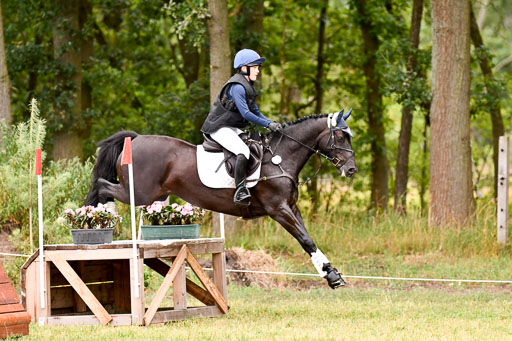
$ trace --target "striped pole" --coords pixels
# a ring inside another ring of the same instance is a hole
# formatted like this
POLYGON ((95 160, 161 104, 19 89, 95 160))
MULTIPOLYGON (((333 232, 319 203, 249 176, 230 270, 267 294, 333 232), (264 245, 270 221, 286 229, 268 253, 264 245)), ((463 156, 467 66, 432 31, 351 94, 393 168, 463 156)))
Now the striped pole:
POLYGON ((128 164, 129 186, 130 201, 131 213, 131 219, 133 251, 133 263, 134 279, 135 297, 138 298, 139 296, 139 282, 138 273, 137 252, 137 248, 136 244, 137 242, 136 229, 135 208, 134 189, 133 176, 132 153, 131 137, 126 137, 124 143, 122 160, 121 165, 128 164))
POLYGON ((42 195, 42 164, 41 149, 37 148, 35 151, 35 175, 37 176, 38 184, 38 205, 39 227, 39 252, 40 260, 39 264, 40 276, 40 288, 41 308, 45 308, 45 273, 44 269, 45 261, 44 257, 43 226, 43 218, 42 195))

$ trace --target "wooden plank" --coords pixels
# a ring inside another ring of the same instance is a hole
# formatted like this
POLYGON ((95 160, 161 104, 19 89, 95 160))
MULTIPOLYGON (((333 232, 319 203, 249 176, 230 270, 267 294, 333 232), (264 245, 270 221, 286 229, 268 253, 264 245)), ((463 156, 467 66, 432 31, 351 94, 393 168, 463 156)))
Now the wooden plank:
MULTIPOLYGON (((83 313, 88 311, 87 306, 86 306, 84 311, 78 312, 76 310, 74 293, 77 293, 70 285, 65 287, 59 287, 51 289, 51 307, 52 311, 58 309, 71 308, 74 313, 83 313)), ((91 292, 103 306, 114 303, 114 292, 118 290, 114 283, 103 283, 101 284, 97 284, 87 285, 87 286, 91 292)))
POLYGON ((191 252, 187 249, 186 261, 190 266, 201 282, 205 287, 207 291, 211 294, 219 307, 223 313, 227 313, 228 307, 226 302, 223 296, 215 285, 210 279, 204 272, 201 266, 191 252))
POLYGON ((497 242, 504 245, 507 241, 508 235, 508 215, 509 183, 509 164, 510 160, 509 145, 509 136, 500 136, 499 139, 498 164, 497 195, 497 242))
POLYGON ((225 252, 216 253, 212 254, 213 279, 215 284, 224 298, 227 303, 227 289, 226 270, 225 272, 226 267, 225 252))
POLYGON ((3 314, 15 312, 26 311, 22 304, 20 303, 15 304, 1 305, 0 306, 0 314, 3 314))
MULTIPOLYGON (((224 249, 224 244, 222 241, 212 242, 208 244, 196 244, 188 245, 184 242, 180 247, 183 245, 187 245, 193 254, 206 254, 222 252, 224 249)), ((166 258, 175 257, 178 253, 180 249, 177 246, 173 245, 165 248, 152 249, 148 248, 144 248, 144 258, 166 258)))
POLYGON ((35 322, 36 301, 35 300, 36 291, 36 287, 35 266, 30 266, 22 272, 22 278, 21 293, 22 303, 26 310, 31 316, 32 320, 30 321, 35 322))
MULTIPOLYGON (((70 316, 52 316, 48 318, 48 325, 101 325, 101 323, 96 316, 92 315, 74 315, 70 316)), ((108 325, 116 326, 131 325, 132 320, 131 314, 111 314, 112 319, 108 325)))
POLYGON ((160 311, 156 312, 151 324, 158 324, 167 322, 172 321, 176 321, 185 319, 189 317, 207 317, 222 316, 223 312, 219 308, 218 306, 206 306, 202 307, 190 307, 184 310, 176 310, 160 311))
POLYGON ((29 324, 30 322, 30 315, 25 311, 20 311, 22 312, 18 312, 8 313, 0 315, 0 326, 16 325, 21 324, 29 324))
POLYGON ((19 335, 28 335, 29 333, 29 325, 30 324, 27 323, 23 324, 14 325, 6 326, 0 326, 0 338, 6 338, 10 336, 19 335))
POLYGON ((78 276, 76 273, 67 262, 67 261, 60 256, 58 252, 49 252, 45 254, 55 265, 61 272, 68 281, 77 292, 91 310, 101 322, 104 325, 108 324, 112 319, 112 318, 96 298, 78 276))
POLYGON ((126 313, 130 312, 131 305, 130 296, 130 264, 129 260, 118 260, 113 262, 113 266, 114 284, 116 289, 114 291, 114 309, 116 313, 126 313))
POLYGON ((173 296, 174 310, 185 309, 187 308, 186 293, 186 277, 185 266, 184 262, 183 262, 173 281, 173 296))
POLYGON ((142 249, 139 249, 139 257, 137 260, 138 264, 137 268, 138 270, 138 274, 134 274, 133 258, 130 258, 129 262, 130 274, 130 287, 131 293, 130 298, 131 302, 131 306, 132 324, 137 325, 143 325, 144 321, 145 302, 144 295, 144 268, 143 259, 140 257, 142 253, 142 249), (138 276, 139 288, 139 297, 136 297, 135 292, 136 289, 135 286, 134 276, 138 276))
POLYGON ((169 289, 173 281, 181 267, 184 261, 187 254, 188 247, 184 244, 181 248, 175 260, 170 268, 161 285, 154 297, 151 303, 144 316, 144 324, 148 326, 151 322, 168 289, 169 289))
POLYGON ((10 283, 9 279, 3 268, 1 262, 0 264, 0 283, 10 283))
MULTIPOLYGON (((206 305, 215 305, 215 301, 209 292, 205 290, 191 280, 186 277, 186 289, 187 293, 194 297, 206 305)), ((144 259, 144 263, 153 270, 160 274, 160 275, 165 276, 169 270, 170 266, 161 260, 157 258, 151 258, 149 259, 144 259)))
POLYGON ((76 250, 54 251, 46 251, 45 254, 48 254, 51 259, 52 254, 59 253, 61 258, 67 261, 76 260, 102 260, 125 259, 129 259, 132 254, 132 249, 122 248, 124 249, 108 249, 88 250, 84 252, 83 250, 76 250))
MULTIPOLYGON (((92 283, 108 281, 113 281, 114 276, 113 273, 113 263, 118 260, 111 261, 113 260, 106 261, 104 260, 96 261, 67 261, 70 265, 79 275, 83 282, 87 284, 92 283), (83 263, 83 266, 79 265, 83 263)), ((51 272, 52 286, 66 285, 69 284, 65 278, 60 273, 56 267, 52 264, 51 268, 51 272)))
POLYGON ((11 284, 9 282, 5 283, 0 283, 0 305, 10 304, 14 304, 19 303, 19 300, 17 295, 14 289, 11 284))

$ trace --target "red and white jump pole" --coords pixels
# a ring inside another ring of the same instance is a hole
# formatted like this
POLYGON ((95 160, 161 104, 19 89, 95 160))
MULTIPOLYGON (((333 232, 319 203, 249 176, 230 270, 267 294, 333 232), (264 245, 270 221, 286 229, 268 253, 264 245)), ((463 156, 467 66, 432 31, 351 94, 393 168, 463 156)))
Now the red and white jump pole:
POLYGON ((137 245, 136 247, 137 239, 136 231, 135 208, 134 189, 133 176, 132 153, 131 137, 126 137, 124 143, 122 160, 121 165, 128 165, 129 185, 129 189, 131 212, 131 221, 132 233, 133 253, 134 281, 135 297, 138 298, 139 296, 139 283, 138 274, 137 251, 137 245))
POLYGON ((39 226, 39 254, 40 260, 39 265, 40 277, 40 290, 41 308, 45 308, 45 291, 46 293, 45 284, 45 272, 44 263, 45 265, 44 256, 43 225, 43 218, 42 195, 42 162, 41 149, 37 148, 35 151, 35 175, 37 176, 38 186, 38 206, 39 226))

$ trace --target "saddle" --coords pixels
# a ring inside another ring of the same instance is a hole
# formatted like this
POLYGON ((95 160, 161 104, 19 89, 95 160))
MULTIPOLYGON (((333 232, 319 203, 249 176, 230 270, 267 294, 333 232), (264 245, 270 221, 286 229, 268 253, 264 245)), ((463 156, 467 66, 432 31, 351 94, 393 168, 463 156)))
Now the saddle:
MULTIPOLYGON (((239 136, 249 148, 250 152, 250 157, 247 166, 247 175, 249 176, 256 171, 261 163, 263 156, 262 137, 258 132, 254 131, 254 132, 240 134, 239 136)), ((224 164, 227 172, 229 176, 234 177, 234 172, 236 157, 236 155, 224 148, 209 136, 209 134, 203 134, 204 138, 203 147, 206 152, 215 153, 224 153, 224 158, 217 170, 224 164)))

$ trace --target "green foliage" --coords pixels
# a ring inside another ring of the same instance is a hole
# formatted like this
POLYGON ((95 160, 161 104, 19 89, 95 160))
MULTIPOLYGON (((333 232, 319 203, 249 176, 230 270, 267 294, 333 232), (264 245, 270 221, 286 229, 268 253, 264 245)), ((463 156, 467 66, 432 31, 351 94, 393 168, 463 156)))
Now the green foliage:
MULTIPOLYGON (((21 232, 13 234, 13 239, 20 252, 28 252, 31 246, 29 237, 31 221, 34 243, 36 239, 38 226, 37 219, 37 179, 34 173, 34 162, 35 148, 43 148, 46 128, 44 120, 40 119, 37 103, 34 99, 31 106, 31 118, 26 122, 22 122, 12 128, 13 134, 2 134, 4 147, 0 154, 0 204, 2 208, 0 212, 0 223, 11 222, 21 227, 21 232)), ((77 158, 65 161, 53 162, 46 162, 46 154, 42 152, 43 166, 42 182, 43 186, 43 213, 45 233, 45 243, 57 243, 66 241, 70 238, 67 230, 55 221, 67 206, 80 206, 89 189, 89 181, 93 164, 89 161, 82 163, 77 158)))

